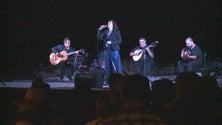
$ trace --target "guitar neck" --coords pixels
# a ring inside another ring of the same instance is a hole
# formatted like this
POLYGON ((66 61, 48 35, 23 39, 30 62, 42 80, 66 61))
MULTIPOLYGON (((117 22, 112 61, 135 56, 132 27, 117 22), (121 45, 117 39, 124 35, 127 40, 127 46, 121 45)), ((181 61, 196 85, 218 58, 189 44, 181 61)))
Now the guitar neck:
POLYGON ((72 52, 62 55, 64 56, 68 56, 74 54, 78 52, 78 50, 73 52, 72 52))

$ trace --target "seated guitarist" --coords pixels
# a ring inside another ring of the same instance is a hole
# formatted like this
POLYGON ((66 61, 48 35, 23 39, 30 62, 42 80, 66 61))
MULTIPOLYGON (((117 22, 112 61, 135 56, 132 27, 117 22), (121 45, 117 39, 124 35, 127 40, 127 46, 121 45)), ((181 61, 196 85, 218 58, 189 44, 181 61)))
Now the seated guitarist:
MULTIPOLYGON (((64 78, 65 73, 67 73, 67 77, 68 77, 70 81, 73 81, 72 74, 73 76, 73 69, 74 71, 73 66, 74 68, 73 64, 68 63, 68 59, 70 58, 74 58, 74 54, 70 55, 69 55, 67 60, 63 61, 62 61, 58 64, 60 69, 60 80, 63 80, 64 78)), ((67 53, 72 52, 73 52, 76 50, 69 44, 71 44, 71 40, 67 37, 65 39, 64 37, 63 44, 58 45, 51 48, 51 51, 55 53, 56 55, 56 56, 60 57, 63 55, 60 55, 60 52, 65 50, 67 53)), ((80 52, 78 51, 76 51, 76 55, 77 54, 80 52)))
POLYGON ((181 58, 178 62, 177 65, 178 63, 178 73, 180 73, 186 71, 193 71, 195 67, 201 67, 203 63, 203 58, 202 51, 198 45, 196 45, 191 37, 187 37, 185 41, 186 47, 185 47, 181 50, 180 57, 181 58))
POLYGON ((147 42, 145 38, 144 37, 140 37, 139 40, 139 46, 135 47, 130 53, 130 56, 133 57, 134 63, 133 61, 134 69, 135 73, 144 75, 145 76, 150 75, 151 73, 151 69, 154 64, 154 54, 153 47, 155 47, 155 45, 153 44, 147 45, 147 42))

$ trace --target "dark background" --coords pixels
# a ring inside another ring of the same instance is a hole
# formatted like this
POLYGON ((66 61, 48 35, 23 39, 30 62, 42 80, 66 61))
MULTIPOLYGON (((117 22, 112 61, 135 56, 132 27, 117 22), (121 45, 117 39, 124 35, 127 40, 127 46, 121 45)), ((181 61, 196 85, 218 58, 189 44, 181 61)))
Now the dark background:
POLYGON ((55 45, 63 43, 64 37, 70 37, 72 42, 72 46, 77 49, 81 48, 85 48, 89 53, 92 58, 96 58, 98 48, 96 36, 96 29, 103 24, 107 24, 107 20, 112 18, 116 20, 123 37, 123 41, 120 52, 122 59, 130 60, 129 53, 132 48, 138 44, 138 38, 143 35, 150 42, 158 40, 159 44, 155 49, 156 58, 156 63, 160 65, 174 64, 175 66, 181 49, 184 45, 185 38, 189 36, 193 37, 195 41, 202 49, 202 50, 207 52, 207 60, 214 60, 222 57, 222 48, 221 39, 222 32, 221 28, 222 8, 221 0, 165 0, 139 0, 135 1, 127 0, 86 0, 77 1, 79 0, 34 0, 2 0, 0 5, 1 11, 1 32, 0 39, 1 43, 0 47, 1 51, 1 67, 5 70, 24 68, 37 67, 41 64, 45 65, 49 65, 49 54, 51 53, 50 48, 55 45))

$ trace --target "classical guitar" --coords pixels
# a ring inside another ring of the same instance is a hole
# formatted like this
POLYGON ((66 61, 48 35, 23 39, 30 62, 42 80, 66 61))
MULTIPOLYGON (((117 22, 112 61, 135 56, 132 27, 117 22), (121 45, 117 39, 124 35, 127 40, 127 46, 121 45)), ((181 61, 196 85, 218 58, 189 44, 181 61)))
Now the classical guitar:
POLYGON ((191 58, 188 57, 191 53, 189 49, 186 47, 182 49, 181 52, 181 56, 183 60, 189 60, 191 58))
POLYGON ((82 49, 68 53, 66 52, 68 51, 64 50, 60 52, 56 53, 52 52, 49 57, 49 60, 52 65, 56 65, 60 63, 62 61, 66 61, 67 60, 69 55, 81 53, 83 53, 84 55, 85 51, 84 49, 82 49))
POLYGON ((153 41, 155 42, 150 43, 150 45, 149 45, 145 48, 143 49, 137 49, 133 52, 138 54, 132 57, 134 61, 138 61, 141 57, 143 55, 143 51, 145 51, 145 49, 149 47, 155 47, 158 43, 158 41, 153 41))

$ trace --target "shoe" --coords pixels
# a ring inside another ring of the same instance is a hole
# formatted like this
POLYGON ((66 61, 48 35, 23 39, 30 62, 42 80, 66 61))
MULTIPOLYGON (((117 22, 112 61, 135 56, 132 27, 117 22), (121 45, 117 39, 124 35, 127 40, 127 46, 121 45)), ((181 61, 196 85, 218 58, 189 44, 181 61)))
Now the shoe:
POLYGON ((109 85, 107 81, 104 81, 103 86, 101 87, 105 88, 109 88, 109 85))

